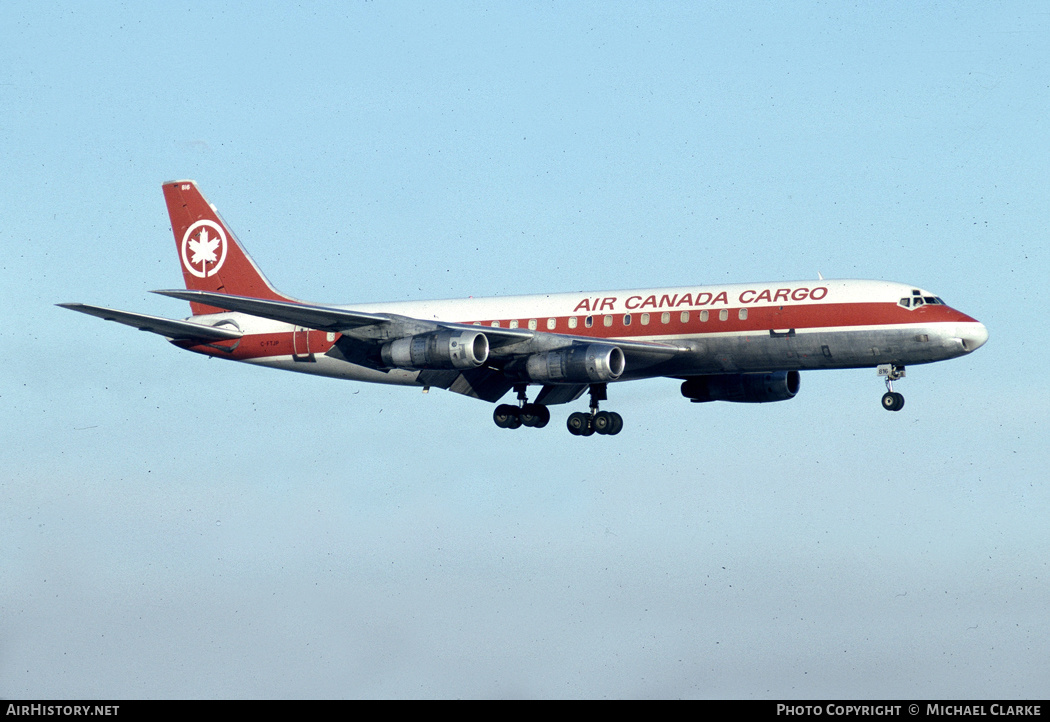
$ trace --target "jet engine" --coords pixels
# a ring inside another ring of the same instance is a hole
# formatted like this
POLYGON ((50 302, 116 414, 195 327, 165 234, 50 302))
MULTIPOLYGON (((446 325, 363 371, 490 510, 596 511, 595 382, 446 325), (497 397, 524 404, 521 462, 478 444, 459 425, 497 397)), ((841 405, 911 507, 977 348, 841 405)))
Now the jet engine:
POLYGON ((724 401, 747 403, 764 403, 791 399, 798 393, 800 386, 800 375, 798 371, 781 371, 775 372, 695 376, 689 378, 682 384, 681 393, 693 402, 724 401))
POLYGON ((381 358, 387 366, 399 368, 428 369, 471 369, 482 365, 488 359, 489 345, 487 338, 483 333, 470 331, 438 331, 438 332, 413 336, 396 340, 383 345, 380 352, 381 358))
POLYGON ((592 383, 614 381, 619 378, 625 368, 625 358, 621 349, 615 346, 595 343, 591 343, 544 353, 534 354, 526 358, 525 373, 530 381, 545 383, 592 383))

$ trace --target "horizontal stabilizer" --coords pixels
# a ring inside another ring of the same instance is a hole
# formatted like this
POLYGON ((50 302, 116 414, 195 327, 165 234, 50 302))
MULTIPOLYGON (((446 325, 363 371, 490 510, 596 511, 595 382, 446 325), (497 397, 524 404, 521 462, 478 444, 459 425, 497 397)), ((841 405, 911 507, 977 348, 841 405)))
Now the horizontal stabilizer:
POLYGON ((350 311, 336 308, 283 301, 261 299, 210 292, 187 290, 165 290, 153 292, 158 294, 236 312, 240 312, 264 318, 315 329, 336 331, 390 322, 389 316, 350 311))
POLYGON ((226 327, 214 327, 188 321, 181 321, 78 303, 56 304, 62 307, 123 324, 145 331, 151 332, 175 340, 199 340, 208 341, 235 340, 243 337, 240 331, 226 327))

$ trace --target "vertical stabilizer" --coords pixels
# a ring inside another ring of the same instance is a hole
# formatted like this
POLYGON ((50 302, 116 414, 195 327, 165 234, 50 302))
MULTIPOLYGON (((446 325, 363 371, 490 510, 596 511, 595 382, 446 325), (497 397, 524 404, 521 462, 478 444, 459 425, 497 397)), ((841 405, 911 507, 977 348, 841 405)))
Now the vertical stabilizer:
MULTIPOLYGON (((212 205, 203 197, 194 181, 183 180, 164 183, 163 190, 185 282, 187 289, 273 300, 293 300, 276 291, 266 279, 212 205)), ((191 301, 193 315, 216 313, 219 309, 191 301)))

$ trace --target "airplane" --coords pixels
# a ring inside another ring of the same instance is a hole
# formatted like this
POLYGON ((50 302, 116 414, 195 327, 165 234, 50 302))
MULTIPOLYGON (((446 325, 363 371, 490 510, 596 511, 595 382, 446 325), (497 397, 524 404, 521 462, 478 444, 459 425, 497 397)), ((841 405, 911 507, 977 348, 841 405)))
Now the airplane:
POLYGON ((492 418, 499 428, 544 427, 550 422, 550 406, 571 403, 589 392, 589 409, 568 414, 567 427, 574 436, 615 435, 624 427, 619 413, 600 410, 610 383, 658 377, 681 379, 681 395, 696 403, 715 401, 758 403, 788 400, 798 394, 802 370, 874 367, 885 380, 882 408, 899 412, 905 400, 892 384, 905 376, 907 365, 929 363, 967 355, 988 341, 987 328, 921 287, 876 280, 828 280, 718 285, 331 306, 302 302, 276 291, 193 180, 164 182, 163 189, 186 288, 154 292, 190 302, 192 317, 177 320, 77 303, 57 305, 163 336, 179 348, 217 358, 349 380, 443 389, 496 404, 513 389, 518 402, 497 404, 492 418), (529 402, 529 387, 540 388, 529 402))

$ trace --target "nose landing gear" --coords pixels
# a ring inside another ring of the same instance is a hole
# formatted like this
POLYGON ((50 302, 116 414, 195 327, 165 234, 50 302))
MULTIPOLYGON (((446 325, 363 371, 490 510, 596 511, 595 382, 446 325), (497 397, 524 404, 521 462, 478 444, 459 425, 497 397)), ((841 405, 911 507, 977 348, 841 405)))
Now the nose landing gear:
POLYGON ((879 376, 885 376, 887 391, 882 397, 882 407, 889 411, 898 411, 903 408, 905 401, 903 395, 893 390, 893 382, 902 378, 906 375, 905 367, 892 364, 885 364, 877 366, 877 372, 879 376))

